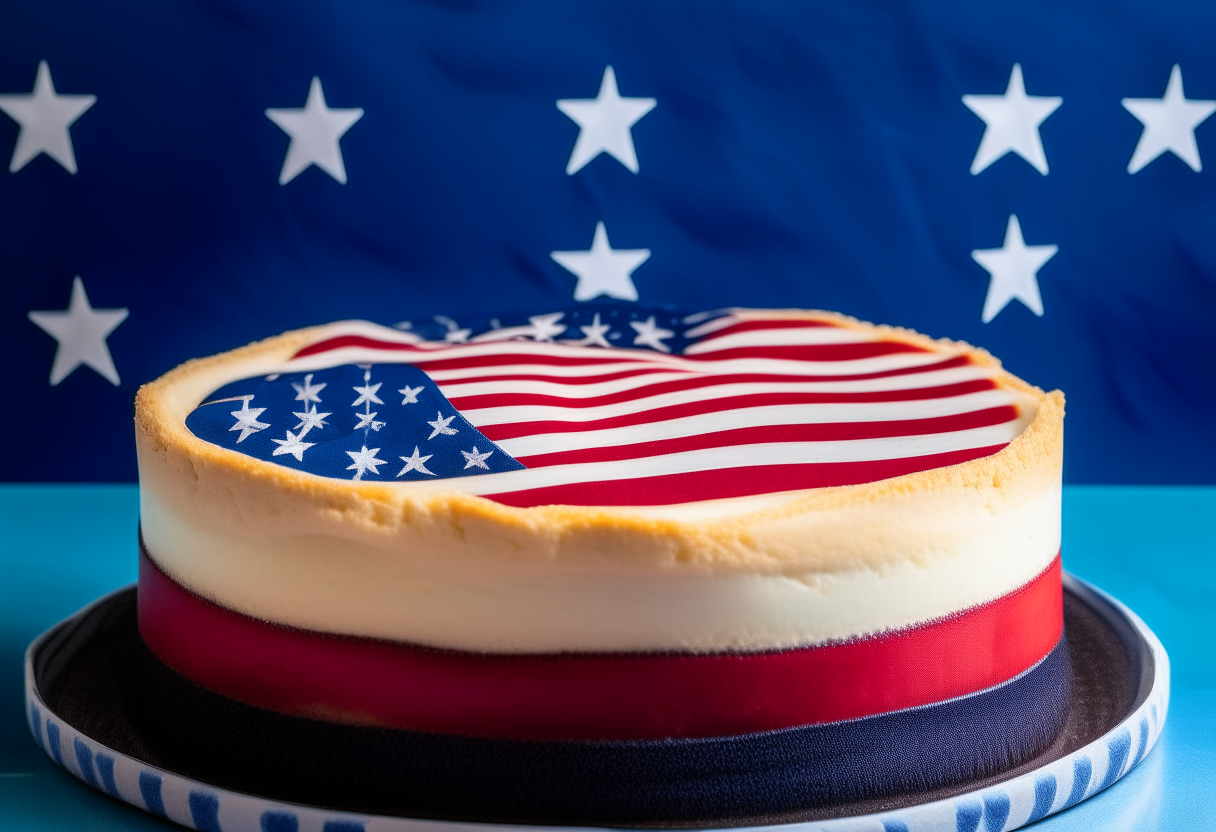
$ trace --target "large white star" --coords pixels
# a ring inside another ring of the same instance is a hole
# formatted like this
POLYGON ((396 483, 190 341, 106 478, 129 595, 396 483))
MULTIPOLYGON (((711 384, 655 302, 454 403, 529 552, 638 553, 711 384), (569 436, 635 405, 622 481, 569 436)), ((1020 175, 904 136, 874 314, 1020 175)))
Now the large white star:
POLYGON ((630 325, 637 334, 632 344, 636 346, 647 346, 665 353, 670 353, 670 348, 662 340, 675 336, 675 332, 657 326, 655 316, 651 315, 645 322, 629 321, 630 325))
POLYGON ((1134 174, 1167 151, 1172 152, 1197 172, 1203 169, 1194 130, 1216 110, 1216 100, 1187 100, 1184 94, 1182 74, 1179 66, 1174 64, 1163 99, 1122 98, 1122 105, 1143 124, 1143 130, 1128 166, 1128 173, 1134 174))
POLYGON ((1024 86, 1021 65, 1015 63, 1004 95, 963 95, 962 102, 986 123, 986 128, 971 166, 971 174, 976 175, 1009 152, 1017 153, 1043 175, 1048 174, 1048 166, 1038 126, 1062 104, 1062 98, 1057 96, 1027 96, 1024 86))
POLYGON ((96 102, 96 96, 91 94, 67 95, 56 93, 47 61, 40 61, 33 90, 30 94, 12 94, 0 95, 0 108, 21 126, 8 170, 16 172, 41 153, 45 153, 73 174, 78 170, 69 130, 70 126, 96 102))
POLYGON ((436 476, 433 472, 426 468, 425 462, 430 459, 433 455, 420 456, 420 451, 418 446, 416 446, 413 453, 410 457, 403 456, 399 457, 405 464, 400 472, 395 476, 400 477, 410 471, 415 471, 432 476, 436 476))
POLYGON ((360 480, 365 472, 370 470, 372 474, 378 475, 377 465, 386 464, 386 461, 376 458, 379 448, 369 450, 364 444, 359 452, 345 451, 353 460, 352 465, 348 466, 346 470, 356 470, 353 480, 360 480))
POLYGON ((999 249, 979 250, 972 251, 972 258, 990 273, 990 280, 982 315, 982 321, 987 324, 1013 299, 1019 300, 1037 316, 1042 316, 1044 311, 1037 278, 1037 271, 1058 252, 1058 245, 1025 246, 1017 215, 1010 215, 1003 246, 999 249))
POLYGON ((633 173, 638 173, 639 167, 631 132, 632 126, 657 105, 655 98, 622 98, 619 94, 613 67, 606 66, 596 99, 563 99, 556 102, 558 108, 579 125, 580 131, 566 168, 567 174, 574 174, 601 153, 606 152, 618 160, 633 173))
POLYGON ((304 108, 266 109, 266 116, 287 133, 291 139, 279 178, 280 185, 285 185, 314 163, 340 183, 346 184, 347 175, 339 143, 344 134, 361 118, 364 112, 362 108, 332 109, 327 106, 319 77, 313 77, 304 108))
POLYGON ((74 280, 68 309, 63 311, 30 311, 27 318, 58 341, 58 345, 49 380, 52 386, 57 385, 82 364, 88 365, 115 386, 119 385, 120 379, 112 359, 106 340, 108 335, 129 316, 127 308, 95 309, 91 307, 82 279, 78 276, 74 280))
POLYGON ((634 301, 639 298, 631 274, 651 256, 650 249, 624 250, 612 250, 603 221, 597 223, 591 247, 588 251, 551 251, 552 259, 569 271, 577 276, 578 280, 572 297, 578 301, 590 300, 602 294, 618 299, 634 301))

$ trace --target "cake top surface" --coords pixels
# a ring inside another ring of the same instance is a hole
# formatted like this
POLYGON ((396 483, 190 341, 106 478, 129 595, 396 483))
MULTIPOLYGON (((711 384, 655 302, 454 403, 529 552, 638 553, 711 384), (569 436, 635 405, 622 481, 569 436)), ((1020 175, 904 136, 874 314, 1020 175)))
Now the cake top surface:
POLYGON ((261 345, 219 357, 189 404, 184 426, 196 438, 265 463, 331 479, 398 484, 403 488, 465 492, 508 505, 661 506, 866 483, 955 465, 997 454, 1025 430, 1043 394, 1004 372, 993 358, 974 348, 822 312, 729 309, 688 315, 630 305, 597 305, 506 321, 495 319, 463 327, 448 319, 386 327, 364 322, 341 322, 284 336, 270 358, 261 345))

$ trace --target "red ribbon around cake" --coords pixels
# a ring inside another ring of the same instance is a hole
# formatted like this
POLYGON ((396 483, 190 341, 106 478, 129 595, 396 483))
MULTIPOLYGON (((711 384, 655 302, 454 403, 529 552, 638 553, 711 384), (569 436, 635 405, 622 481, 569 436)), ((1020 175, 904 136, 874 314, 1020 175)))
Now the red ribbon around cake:
POLYGON ((1063 629, 1061 567, 1058 555, 1044 572, 1013 592, 992 601, 934 621, 865 638, 787 650, 751 653, 612 653, 492 654, 443 650, 402 643, 318 633, 269 623, 226 609, 187 590, 166 576, 144 553, 140 559, 138 624, 144 641, 162 662, 197 684, 242 702, 286 714, 428 732, 492 738, 552 740, 645 740, 728 736, 849 720, 925 706, 994 688, 1033 668, 1059 643, 1063 629))

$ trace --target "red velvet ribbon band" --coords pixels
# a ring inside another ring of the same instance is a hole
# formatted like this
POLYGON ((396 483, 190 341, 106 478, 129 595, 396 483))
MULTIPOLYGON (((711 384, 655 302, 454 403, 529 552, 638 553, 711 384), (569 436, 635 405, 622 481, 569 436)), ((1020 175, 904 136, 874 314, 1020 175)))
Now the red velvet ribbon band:
POLYGON ((990 602, 929 623, 856 640, 773 652, 696 654, 652 653, 487 654, 434 649, 410 644, 325 634, 273 624, 226 609, 181 587, 141 554, 138 602, 139 629, 145 642, 164 663, 204 687, 239 701, 282 713, 410 730, 493 738, 556 740, 637 740, 726 736, 846 720, 926 705, 981 691, 1012 679, 1041 661, 1059 641, 1063 628, 1060 558, 1021 588, 990 602))

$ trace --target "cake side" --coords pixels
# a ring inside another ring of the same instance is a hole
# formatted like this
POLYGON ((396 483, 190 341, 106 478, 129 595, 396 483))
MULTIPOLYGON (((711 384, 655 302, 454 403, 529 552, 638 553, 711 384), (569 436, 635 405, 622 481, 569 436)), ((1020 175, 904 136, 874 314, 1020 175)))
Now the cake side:
POLYGON ((302 628, 464 650, 511 652, 602 650, 762 650, 814 644, 915 625, 993 600, 1025 584, 1048 567, 1058 553, 1063 398, 1018 381, 983 351, 825 313, 803 313, 805 318, 969 360, 1016 400, 1024 427, 998 452, 957 464, 867 483, 662 506, 512 506, 448 488, 449 480, 422 485, 339 481, 268 464, 199 439, 185 428, 185 417, 212 391, 235 378, 281 371, 304 348, 341 332, 384 333, 371 325, 348 323, 290 333, 220 356, 189 363, 142 389, 136 402, 143 532, 150 558, 172 579, 192 591, 241 613, 302 628))

